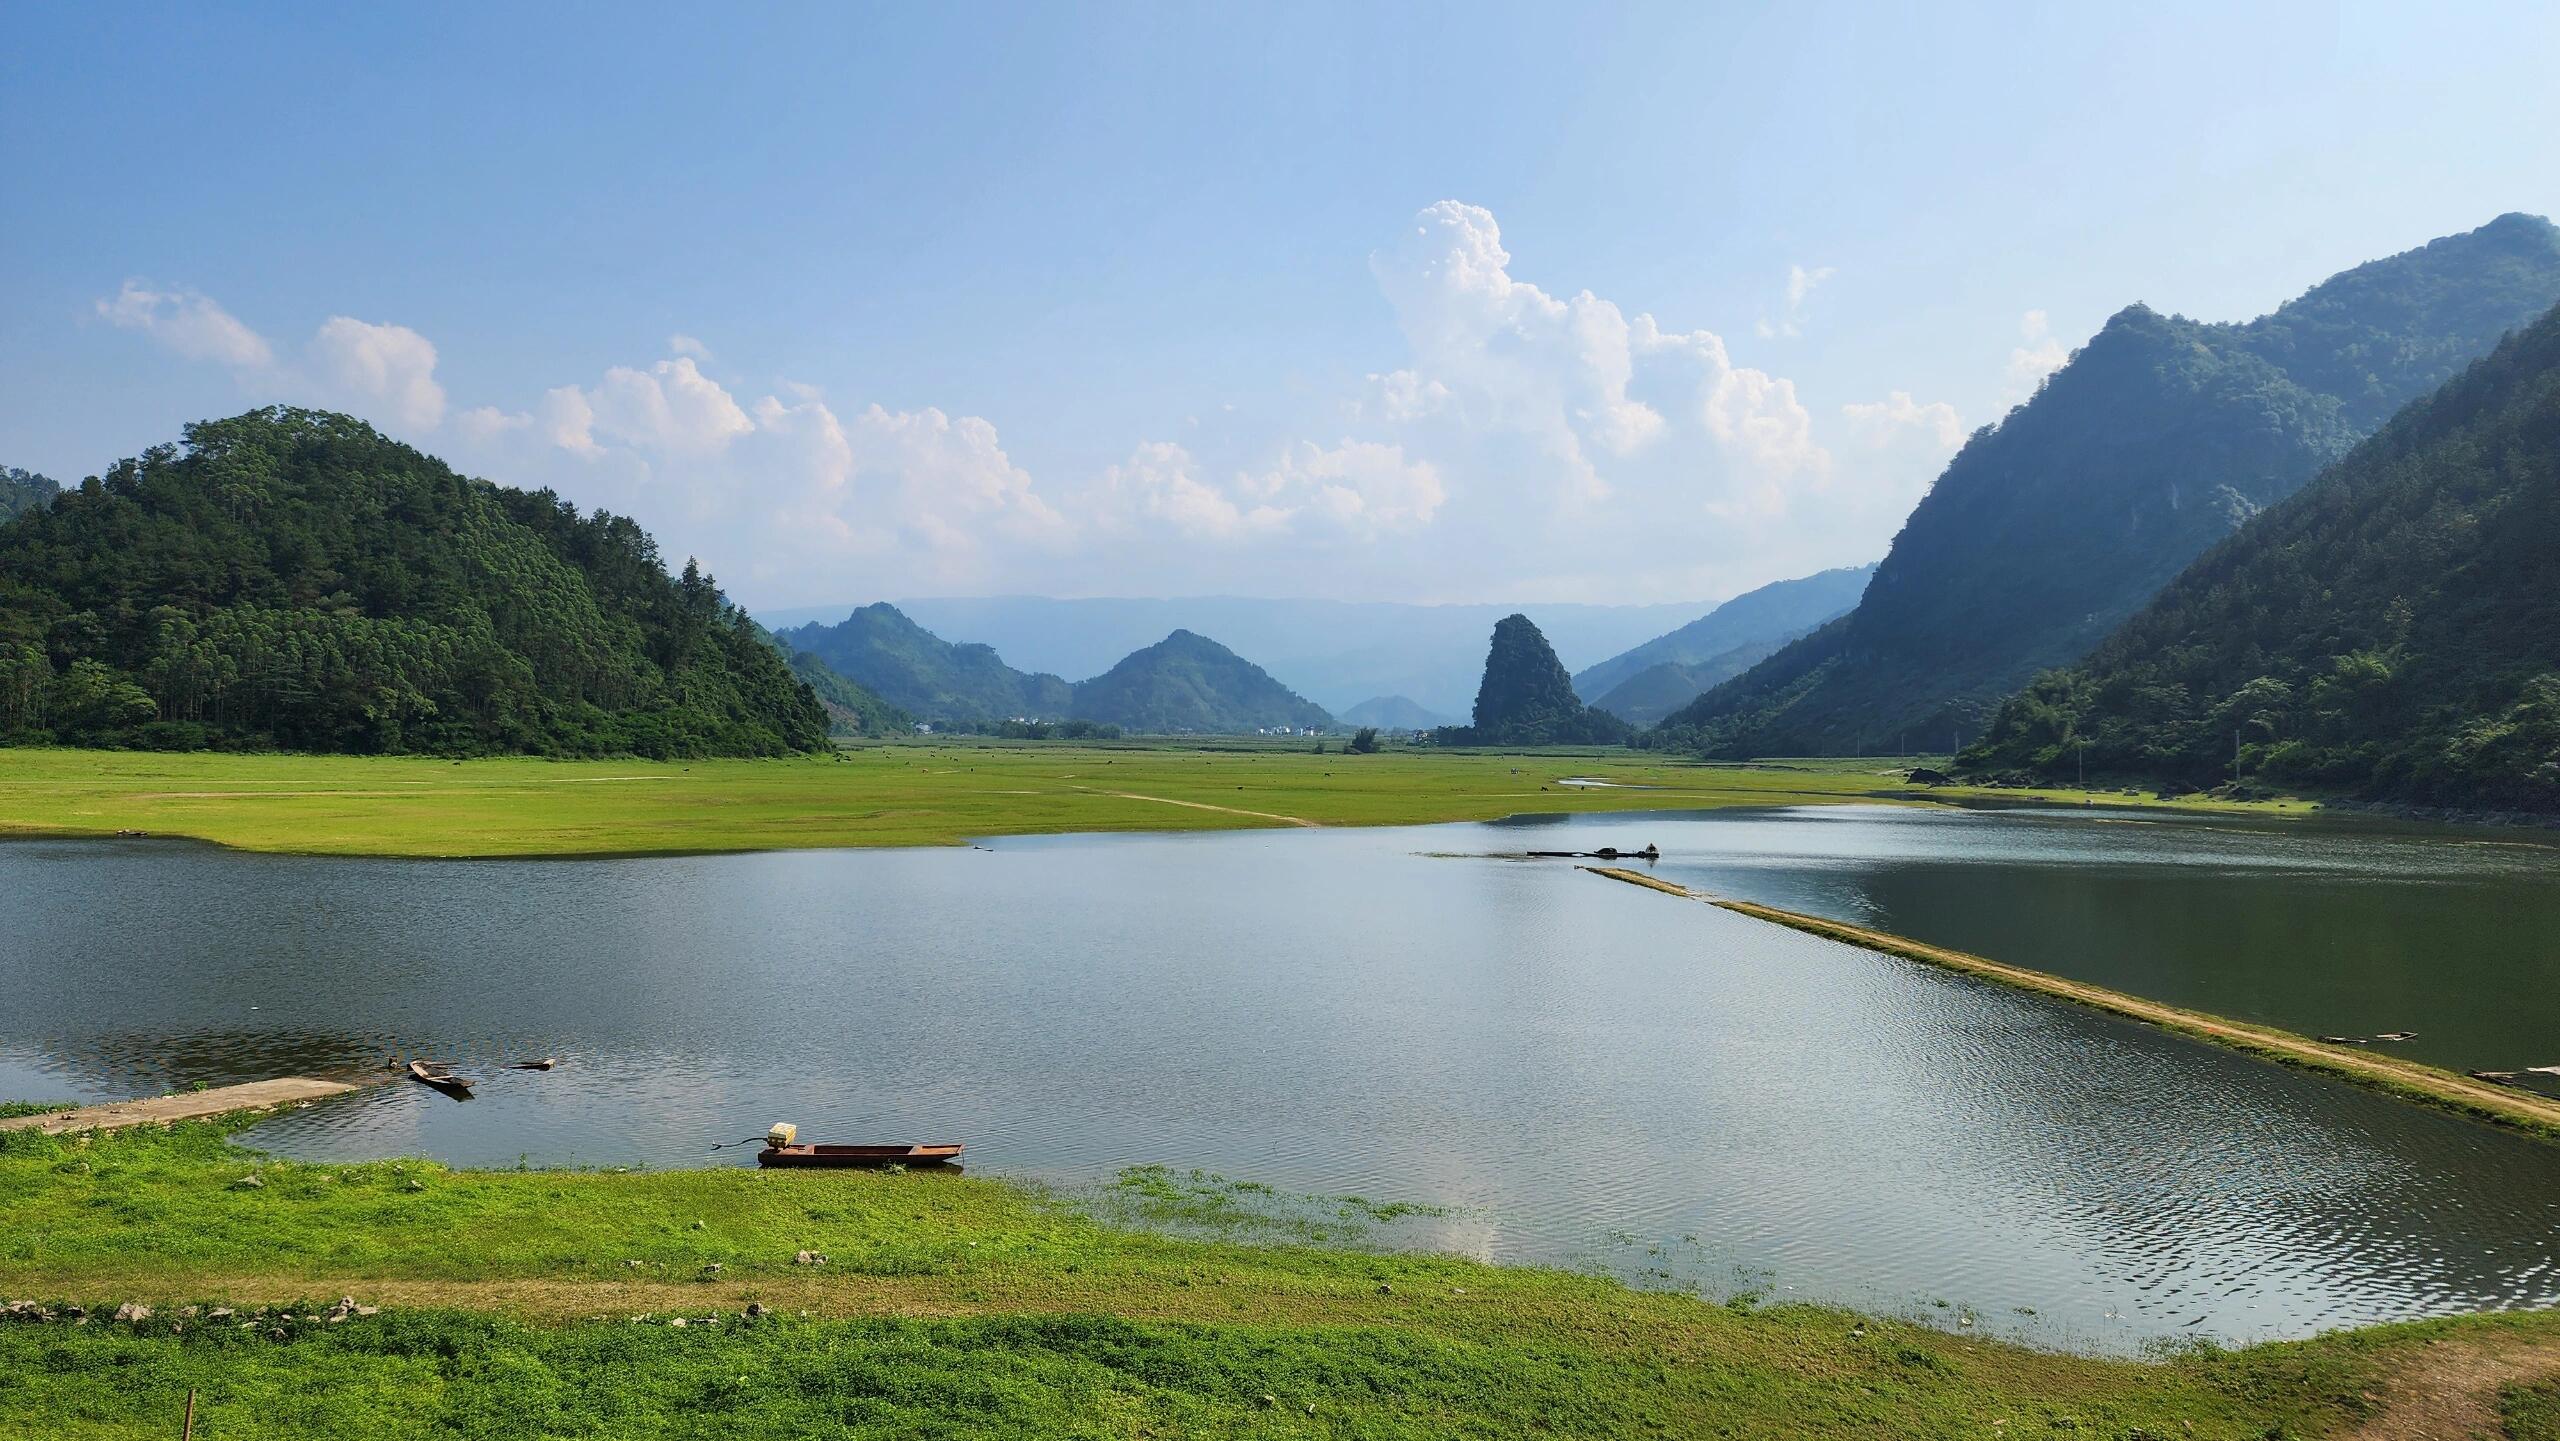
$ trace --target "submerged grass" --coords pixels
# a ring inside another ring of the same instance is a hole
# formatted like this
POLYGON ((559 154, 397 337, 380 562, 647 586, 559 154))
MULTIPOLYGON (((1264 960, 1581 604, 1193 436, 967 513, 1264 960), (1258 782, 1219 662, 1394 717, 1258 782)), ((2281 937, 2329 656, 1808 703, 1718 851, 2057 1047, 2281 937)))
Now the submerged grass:
POLYGON ((2227 1018, 1873 929, 1751 902, 1713 896, 1620 867, 1586 866, 1581 869, 1603 877, 1684 898, 1703 901, 1724 910, 1879 953, 1952 970, 2156 1026, 2198 1040, 2515 1130, 2542 1140, 2560 1142, 2560 1101, 2532 1092, 2504 1087, 2411 1059, 2328 1043, 2272 1026, 2227 1018))
MULTIPOLYGON (((1160 747, 897 743, 793 760, 654 762, 146 753, 0 748, 0 834, 148 834, 193 837, 258 851, 427 857, 676 854, 819 847, 956 844, 978 835, 1226 829, 1291 825, 1380 825, 1490 819, 1509 815, 1917 800, 1903 777, 1910 762, 1875 759, 1710 766, 1627 752, 1488 753, 1393 749, 1368 757, 1228 744, 1160 747), (1623 788, 1571 788, 1555 782, 1582 775, 1615 781, 1623 788)), ((1939 790, 1929 801, 1981 794, 1939 790)), ((2004 791, 2007 800, 2051 798, 2004 791)))
POLYGON ((1242 1241, 1274 1240, 1305 1244, 1360 1245, 1378 1240, 1385 1229, 1407 1221, 1452 1216, 1451 1208, 1407 1201, 1381 1202, 1358 1196, 1329 1196, 1282 1191, 1262 1183, 1232 1179, 1210 1172, 1149 1165, 1123 1169, 1111 1184, 1081 1199, 1086 1210, 1107 1220, 1164 1231, 1242 1241))
MULTIPOLYGON (((288 1162, 242 1150, 211 1124, 97 1135, 0 1137, 0 1296, 84 1304, 92 1323, 0 1323, 0 1435, 131 1437, 172 1435, 188 1388, 199 1390, 199 1437, 316 1437, 415 1431, 454 1436, 1747 1436, 2322 1436, 2363 1414, 2372 1388, 2438 1336, 2500 1328, 2547 1344, 2560 1330, 2551 1317, 2442 1323, 2231 1352, 2199 1348, 2147 1363, 2063 1355, 1814 1307, 1764 1308, 1633 1290, 1601 1277, 1412 1255, 1171 1235, 1114 1225, 1037 1191, 977 1178, 724 1170, 630 1174, 454 1171, 420 1160, 343 1165, 288 1162), (380 1316, 318 1320, 340 1295, 385 1306, 380 1316), (155 1307, 138 1325, 103 1319, 125 1301, 155 1307), (185 1306, 242 1308, 219 1322, 185 1306)), ((1123 1182, 1143 1203, 1215 1217, 1266 1199, 1220 1178, 1145 1172, 1123 1182)))

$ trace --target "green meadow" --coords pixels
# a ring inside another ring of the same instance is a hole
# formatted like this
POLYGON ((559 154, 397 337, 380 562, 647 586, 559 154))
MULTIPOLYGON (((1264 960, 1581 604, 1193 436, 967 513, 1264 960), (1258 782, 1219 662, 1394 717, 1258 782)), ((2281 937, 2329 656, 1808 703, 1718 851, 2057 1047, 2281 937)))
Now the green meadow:
MULTIPOLYGON (((1479 820, 1530 812, 1584 812, 1956 799, 1979 791, 1915 791, 1903 777, 1913 758, 1708 765, 1611 749, 1487 753, 1390 748, 1374 755, 1345 755, 1336 739, 1320 755, 1308 744, 1225 743, 1094 746, 979 742, 882 744, 811 758, 677 762, 589 761, 0 749, 0 833, 174 835, 260 851, 438 857, 694 853, 847 846, 950 845, 978 836, 1074 832, 1207 830, 1289 825, 1360 826, 1479 820), (1587 777, 1614 782, 1607 788, 1563 787, 1560 780, 1587 777)), ((2306 801, 2247 806, 2260 814, 2302 814, 2306 801)), ((2065 792, 1995 792, 2006 799, 2083 799, 2065 792)))
POLYGON ((1592 1276, 1345 1245, 1384 1207, 1326 1202, 1275 1230, 1248 1193, 1207 1178, 1140 1172, 1100 1197, 1065 1197, 998 1181, 930 1174, 458 1172, 422 1160, 306 1165, 239 1149, 218 1126, 192 1124, 104 1136, 0 1135, 0 1298, 39 1303, 54 1319, 0 1320, 0 1436, 173 1437, 192 1389, 200 1438, 429 1434, 472 1438, 722 1436, 1399 1437, 2314 1437, 2343 1435, 2448 1361, 2560 1344, 2552 1316, 2431 1323, 2232 1351, 2197 1348, 2138 1362, 2073 1356, 1837 1310, 1636 1290, 1592 1276), (127 1303, 151 1307, 147 1320, 110 1320, 127 1303))

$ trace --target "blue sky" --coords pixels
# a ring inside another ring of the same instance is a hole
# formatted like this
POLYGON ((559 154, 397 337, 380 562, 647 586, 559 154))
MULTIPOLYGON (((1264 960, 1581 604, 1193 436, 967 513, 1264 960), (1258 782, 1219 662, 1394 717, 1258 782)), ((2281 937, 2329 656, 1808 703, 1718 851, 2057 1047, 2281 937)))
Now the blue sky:
POLYGON ((205 418, 279 400, 345 407, 473 472, 628 511, 755 605, 922 593, 1257 594, 1424 600, 1710 600, 1776 577, 1875 558, 1964 431, 1995 419, 2111 312, 2134 299, 2214 320, 2256 315, 2333 271, 2517 210, 2559 210, 2560 12, 2552 7, 2024 7, 788 7, 729 14, 636 7, 84 7, 23 4, 0 10, 0 459, 73 480, 205 418))

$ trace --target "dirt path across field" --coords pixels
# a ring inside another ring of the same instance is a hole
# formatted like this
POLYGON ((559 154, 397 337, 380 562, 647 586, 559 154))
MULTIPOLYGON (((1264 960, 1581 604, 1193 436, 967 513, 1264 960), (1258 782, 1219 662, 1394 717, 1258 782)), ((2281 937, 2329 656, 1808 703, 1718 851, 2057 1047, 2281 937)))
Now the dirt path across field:
POLYGON ((1118 798, 1158 803, 1206 811, 1225 813, 1281 822, 1303 828, 1322 828, 1322 823, 1295 816, 1257 811, 1214 804, 1120 791, 1106 791, 1091 787, 1078 786, 1073 788, 1090 794, 1108 795, 1118 798))

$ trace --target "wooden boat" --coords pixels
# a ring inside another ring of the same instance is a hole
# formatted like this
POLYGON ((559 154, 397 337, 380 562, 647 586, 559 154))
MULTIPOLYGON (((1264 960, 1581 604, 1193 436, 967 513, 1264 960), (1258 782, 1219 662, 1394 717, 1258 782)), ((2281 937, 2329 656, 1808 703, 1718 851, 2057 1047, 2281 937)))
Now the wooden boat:
POLYGON ((547 1057, 537 1060, 512 1063, 511 1068, 532 1071, 548 1071, 554 1068, 557 1062, 555 1057, 547 1057))
POLYGON ((2519 1086, 2523 1084, 2523 1072, 2512 1070, 2471 1070, 2466 1073, 2472 1078, 2501 1085, 2519 1086))
POLYGON ((408 1065, 409 1074, 417 1081, 456 1097, 468 1098, 475 1083, 469 1079, 452 1074, 447 1068, 425 1061, 411 1060, 408 1065))
POLYGON ((913 1145, 845 1145, 795 1144, 765 1147, 757 1155, 759 1166, 777 1167, 854 1168, 890 1166, 937 1166, 957 1162, 965 1146, 958 1144, 913 1145))
POLYGON ((2374 1039, 2387 1042, 2404 1042, 2415 1039, 2417 1033, 2409 1031, 2387 1031, 2376 1033, 2374 1039))

